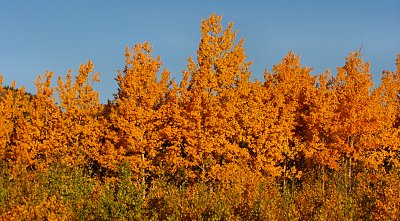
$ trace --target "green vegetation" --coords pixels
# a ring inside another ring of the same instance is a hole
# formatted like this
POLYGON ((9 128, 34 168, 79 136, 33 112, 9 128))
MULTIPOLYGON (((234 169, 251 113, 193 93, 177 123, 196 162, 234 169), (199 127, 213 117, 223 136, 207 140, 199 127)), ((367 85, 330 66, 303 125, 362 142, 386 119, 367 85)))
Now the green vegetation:
POLYGON ((281 180, 269 179, 244 171, 236 171, 240 176, 219 182, 205 182, 187 183, 179 185, 161 179, 156 179, 145 185, 134 183, 131 179, 132 174, 128 166, 121 166, 118 171, 118 176, 113 179, 105 179, 82 168, 69 168, 56 163, 45 172, 36 173, 28 172, 21 174, 17 177, 13 177, 8 174, 6 167, 2 166, 0 181, 0 213, 2 219, 31 220, 52 220, 56 219, 81 220, 396 220, 399 215, 400 195, 398 191, 400 187, 399 170, 392 170, 383 176, 363 171, 349 183, 346 179, 346 173, 331 171, 326 172, 325 177, 318 177, 312 170, 301 180, 287 180, 285 187, 281 180))

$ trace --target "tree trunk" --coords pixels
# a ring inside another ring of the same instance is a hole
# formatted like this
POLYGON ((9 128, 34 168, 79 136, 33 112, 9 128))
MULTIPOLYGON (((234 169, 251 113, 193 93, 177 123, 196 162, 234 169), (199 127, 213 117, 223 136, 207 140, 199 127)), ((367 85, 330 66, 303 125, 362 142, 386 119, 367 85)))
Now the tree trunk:
POLYGON ((144 168, 145 162, 145 156, 143 151, 142 156, 142 181, 143 195, 143 199, 145 199, 146 195, 146 191, 145 184, 146 186, 145 173, 145 166, 144 168))

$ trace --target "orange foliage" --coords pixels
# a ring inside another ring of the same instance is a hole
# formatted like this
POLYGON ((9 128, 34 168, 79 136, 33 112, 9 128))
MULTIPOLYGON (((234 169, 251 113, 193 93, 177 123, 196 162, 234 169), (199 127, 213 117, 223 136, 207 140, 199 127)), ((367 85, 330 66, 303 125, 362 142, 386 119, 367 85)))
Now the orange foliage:
MULTIPOLYGON (((124 70, 118 72, 117 80, 119 87, 114 100, 105 105, 99 103, 98 94, 91 85, 99 80, 99 74, 94 74, 92 61, 80 66, 77 76, 73 78, 71 70, 64 80, 59 76, 55 89, 51 85, 53 72, 47 72, 36 80, 36 94, 31 96, 14 86, 1 89, 1 123, 0 142, 2 159, 24 168, 39 169, 52 162, 60 161, 66 164, 92 167, 115 171, 121 162, 129 162, 138 176, 167 173, 183 178, 206 178, 217 179, 224 167, 234 165, 250 168, 265 175, 289 177, 301 177, 301 171, 312 165, 318 165, 336 168, 343 158, 362 162, 375 168, 383 165, 384 161, 397 162, 393 157, 399 146, 398 130, 400 115, 398 110, 399 72, 383 72, 382 84, 373 90, 369 63, 364 62, 359 52, 351 53, 343 67, 339 67, 335 77, 328 72, 314 76, 310 75, 313 69, 300 65, 300 57, 291 52, 278 64, 273 67, 271 72, 266 71, 264 82, 251 82, 250 62, 246 61, 243 39, 237 42, 232 22, 225 29, 221 24, 221 16, 212 15, 201 24, 201 38, 196 61, 190 57, 180 85, 170 80, 168 70, 161 71, 161 59, 152 57, 153 49, 148 42, 136 45, 132 50, 126 49, 124 70), (58 101, 54 95, 54 89, 58 95, 58 101)), ((397 62, 399 70, 399 56, 397 62)))
POLYGON ((161 142, 159 133, 162 118, 160 108, 164 105, 166 93, 168 90, 168 80, 169 74, 166 70, 162 72, 161 80, 159 82, 157 75, 161 67, 161 63, 159 58, 154 59, 151 55, 152 48, 148 42, 136 45, 133 49, 133 53, 127 47, 125 57, 125 68, 123 72, 118 72, 117 81, 119 86, 118 93, 115 100, 116 104, 111 113, 110 119, 118 132, 115 136, 119 136, 115 147, 122 150, 122 159, 130 164, 136 173, 145 176, 148 171, 153 169, 152 161, 156 156, 161 147, 161 142))
MULTIPOLYGON (((67 73, 65 81, 59 76, 56 89, 59 97, 61 111, 59 120, 57 124, 54 151, 54 157, 64 163, 74 165, 89 165, 92 163, 99 162, 105 166, 113 166, 105 162, 102 155, 115 155, 104 141, 103 136, 105 125, 102 119, 101 113, 103 106, 99 104, 98 93, 92 89, 92 84, 99 81, 99 73, 92 75, 94 66, 89 59, 88 64, 82 64, 79 69, 78 74, 73 81, 72 74, 72 70, 67 73), (105 149, 110 152, 104 153, 105 149)), ((110 159, 111 163, 114 160, 110 159)))
MULTIPOLYGON (((381 84, 374 89, 369 63, 364 61, 361 52, 352 52, 346 59, 344 66, 337 68, 337 75, 332 75, 330 71, 317 75, 311 75, 312 68, 301 65, 299 56, 290 51, 271 71, 265 71, 263 81, 251 81, 250 62, 247 61, 243 39, 237 41, 232 22, 225 29, 221 24, 221 16, 212 15, 201 24, 201 37, 196 59, 189 58, 180 85, 170 79, 170 74, 166 69, 161 70, 162 64, 159 57, 153 58, 153 47, 147 42, 125 49, 125 68, 117 73, 118 90, 114 99, 105 104, 99 103, 98 92, 93 89, 93 84, 99 81, 99 73, 95 74, 93 64, 90 60, 80 66, 76 77, 69 71, 64 78, 58 77, 57 86, 51 87, 53 73, 48 71, 35 81, 36 95, 26 93, 24 87, 17 89, 14 82, 10 87, 3 87, 0 79, 0 159, 14 174, 44 170, 51 164, 59 163, 73 167, 81 167, 90 172, 112 177, 118 173, 118 167, 127 162, 133 170, 132 178, 145 184, 158 177, 177 182, 210 181, 220 182, 224 185, 231 182, 245 183, 235 177, 235 172, 254 180, 258 177, 273 177, 285 180, 301 180, 303 174, 316 168, 325 176, 325 170, 332 171, 342 168, 346 170, 346 186, 355 177, 353 169, 363 170, 365 166, 374 173, 378 171, 390 172, 391 168, 399 166, 400 128, 400 53, 397 57, 397 72, 383 71, 381 84)), ((50 198, 43 204, 62 203, 57 199, 50 198)), ((321 192, 325 194, 325 179, 321 192)), ((28 209, 36 212, 36 206, 28 209)), ((394 193, 386 197, 394 198, 394 193)), ((22 210, 16 206, 15 211, 22 210)))

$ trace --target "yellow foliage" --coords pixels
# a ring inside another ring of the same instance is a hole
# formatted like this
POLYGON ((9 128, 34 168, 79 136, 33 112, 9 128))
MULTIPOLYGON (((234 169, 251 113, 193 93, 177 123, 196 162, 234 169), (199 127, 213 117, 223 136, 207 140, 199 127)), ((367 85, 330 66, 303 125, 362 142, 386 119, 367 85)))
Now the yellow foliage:
MULTIPOLYGON (((3 77, 0 78, 0 165, 10 182, 27 173, 30 180, 57 163, 72 168, 81 168, 86 174, 112 186, 117 193, 122 182, 135 183, 131 187, 143 188, 140 196, 145 203, 148 192, 158 191, 155 180, 162 180, 176 184, 179 188, 189 187, 183 195, 204 215, 209 207, 218 204, 214 197, 233 206, 214 216, 230 218, 267 217, 272 219, 300 217, 300 219, 336 219, 353 218, 355 209, 352 196, 364 201, 375 210, 373 215, 375 219, 397 218, 399 213, 397 170, 400 165, 400 98, 400 54, 396 58, 397 72, 383 71, 381 84, 374 89, 369 63, 364 61, 361 52, 351 52, 335 75, 329 71, 316 75, 311 74, 312 69, 301 64, 299 55, 290 52, 269 71, 265 71, 263 81, 251 81, 251 62, 247 61, 243 39, 237 40, 232 22, 225 27, 221 24, 222 16, 212 15, 201 23, 201 36, 196 58, 189 58, 180 83, 175 83, 167 69, 162 69, 161 59, 152 55, 153 47, 147 42, 125 49, 125 66, 117 75, 118 90, 109 104, 101 104, 93 84, 100 82, 100 73, 94 73, 94 64, 90 61, 79 66, 76 76, 70 70, 65 77, 59 76, 56 86, 52 86, 53 72, 47 71, 35 80, 36 92, 33 96, 26 92, 24 87, 17 88, 15 81, 8 87, 3 86, 3 77), (273 183, 280 187, 268 189, 268 194, 285 196, 294 203, 274 201, 257 188, 273 183), (280 210, 269 202, 279 203, 286 212, 272 213, 252 210, 258 207, 280 210), (365 183, 366 177, 377 173, 381 182, 365 183), (312 191, 313 186, 304 177, 316 176, 318 190, 312 191), (132 171, 123 179, 118 179, 124 175, 121 166, 128 166, 132 171), (373 194, 373 185, 380 185, 386 192, 373 194), (358 193, 374 197, 373 203, 358 193), (218 187, 219 193, 203 183, 218 187), (197 199, 198 194, 205 194, 207 198, 197 199), (332 184, 331 179, 336 179, 341 185, 332 184), (242 213, 237 205, 247 208, 242 213), (298 190, 287 193, 290 187, 298 190)), ((1 216, 5 219, 69 219, 73 213, 69 204, 61 198, 50 196, 36 205, 10 203, 8 212, 1 216)), ((198 219, 203 218, 182 204, 168 206, 182 212, 176 219, 198 219)), ((104 201, 100 196, 111 189, 93 191, 97 203, 104 201)), ((178 190, 161 194, 180 195, 178 190)))

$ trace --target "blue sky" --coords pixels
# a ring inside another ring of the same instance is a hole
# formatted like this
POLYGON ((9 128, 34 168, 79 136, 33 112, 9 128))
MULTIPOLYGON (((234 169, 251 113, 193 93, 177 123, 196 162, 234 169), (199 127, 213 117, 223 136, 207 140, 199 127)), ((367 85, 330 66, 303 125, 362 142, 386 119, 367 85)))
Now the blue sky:
POLYGON ((303 1, 181 1, 104 1, 100 0, 64 1, 39 0, 35 1, 8 1, 0 0, 0 72, 5 78, 5 84, 9 84, 12 80, 16 80, 18 86, 25 85, 30 93, 35 91, 33 83, 37 75, 49 70, 63 76, 71 68, 75 74, 79 65, 91 59, 95 65, 95 70, 102 73, 102 82, 94 87, 100 92, 101 101, 106 102, 118 90, 115 82, 116 70, 123 69, 125 47, 148 41, 154 46, 154 55, 160 55, 164 67, 172 71, 172 76, 179 81, 189 56, 195 56, 200 38, 200 28, 201 20, 207 18, 211 13, 222 14, 224 25, 233 20, 239 38, 245 37, 245 46, 248 60, 254 62, 251 69, 254 78, 262 79, 264 69, 270 70, 273 65, 278 63, 291 50, 301 55, 302 64, 314 68, 313 74, 318 74, 329 68, 335 74, 336 68, 343 65, 349 53, 362 47, 366 60, 371 62, 371 71, 374 75, 375 84, 379 84, 382 70, 395 70, 396 53, 400 53, 400 0, 384 1, 341 1, 337 0, 303 1))

